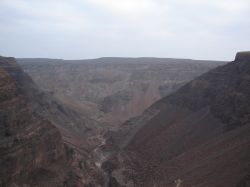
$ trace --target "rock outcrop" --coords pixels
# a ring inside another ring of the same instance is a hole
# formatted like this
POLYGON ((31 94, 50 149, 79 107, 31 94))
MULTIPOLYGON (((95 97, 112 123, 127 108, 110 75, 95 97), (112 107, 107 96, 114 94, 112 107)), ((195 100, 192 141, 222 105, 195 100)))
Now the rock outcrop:
POLYGON ((250 51, 246 51, 244 52, 238 52, 236 55, 235 61, 237 62, 248 61, 249 63, 250 59, 250 51))

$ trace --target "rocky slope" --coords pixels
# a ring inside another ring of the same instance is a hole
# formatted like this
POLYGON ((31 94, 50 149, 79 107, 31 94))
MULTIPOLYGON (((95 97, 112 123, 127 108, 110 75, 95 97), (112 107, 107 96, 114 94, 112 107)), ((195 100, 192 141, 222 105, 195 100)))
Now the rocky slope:
POLYGON ((181 186, 212 187, 216 186, 239 187, 248 187, 250 183, 250 52, 245 52, 236 54, 235 61, 231 62, 226 65, 218 67, 204 74, 187 84, 174 93, 160 100, 154 104, 140 116, 129 121, 123 125, 124 129, 115 136, 113 135, 109 140, 117 143, 123 149, 103 165, 109 171, 115 182, 127 186, 151 186, 170 187, 181 186))
POLYGON ((110 124, 115 125, 119 124, 130 118, 138 115, 157 100, 169 94, 181 86, 195 77, 225 62, 201 61, 183 59, 170 59, 148 58, 100 58, 100 59, 72 61, 68 60, 38 59, 17 59, 24 69, 42 89, 54 93, 55 97, 65 104, 74 108, 102 122, 103 126, 110 124))
POLYGON ((39 90, 29 77, 22 71, 13 58, 8 58, 0 57, 0 124, 1 128, 0 135, 0 186, 6 187, 11 186, 77 186, 93 185, 96 186, 103 184, 103 180, 100 172, 84 149, 79 144, 86 144, 75 133, 75 129, 80 129, 85 133, 87 128, 84 124, 79 124, 80 118, 76 112, 61 105, 39 90), (67 122, 71 122, 70 128, 67 122))

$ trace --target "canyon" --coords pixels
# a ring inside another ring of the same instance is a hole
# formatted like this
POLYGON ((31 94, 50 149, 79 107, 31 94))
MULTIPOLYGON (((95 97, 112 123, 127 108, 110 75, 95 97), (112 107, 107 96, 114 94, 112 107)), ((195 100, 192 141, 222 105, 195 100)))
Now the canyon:
POLYGON ((182 59, 151 58, 98 58, 100 59, 82 60, 37 59, 16 59, 26 73, 30 75, 37 85, 46 92, 53 93, 55 97, 66 105, 74 108, 102 123, 104 127, 114 127, 118 126, 127 120, 140 114, 153 103, 159 99, 171 93, 179 88, 187 82, 207 71, 217 66, 226 63, 219 61, 209 61, 182 59))
POLYGON ((19 59, 0 57, 0 122, 1 128, 0 161, 0 186, 27 187, 32 186, 103 187, 189 187, 193 186, 202 187, 226 186, 231 187, 249 187, 250 181, 250 52, 239 52, 232 62, 161 58, 104 58, 84 60, 38 59, 19 59))

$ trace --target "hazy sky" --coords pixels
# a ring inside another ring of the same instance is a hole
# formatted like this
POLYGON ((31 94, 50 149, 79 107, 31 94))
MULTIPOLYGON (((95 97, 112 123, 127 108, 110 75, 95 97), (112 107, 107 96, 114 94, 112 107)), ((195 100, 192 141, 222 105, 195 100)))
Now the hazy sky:
POLYGON ((246 50, 250 50, 250 0, 0 0, 0 55, 20 57, 43 57, 73 59, 93 58, 107 56, 134 57, 148 56, 153 57, 170 57, 204 59, 233 60, 236 51, 246 50))

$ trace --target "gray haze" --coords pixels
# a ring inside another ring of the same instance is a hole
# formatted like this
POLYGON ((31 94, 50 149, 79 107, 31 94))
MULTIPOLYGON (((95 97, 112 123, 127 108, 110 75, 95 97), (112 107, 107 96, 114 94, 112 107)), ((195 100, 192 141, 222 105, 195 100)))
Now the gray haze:
POLYGON ((232 60, 236 51, 246 50, 250 50, 250 0, 69 0, 0 0, 0 55, 20 57, 43 57, 73 59, 93 58, 105 56, 138 57, 142 56, 161 57, 170 57, 204 59, 232 60))

